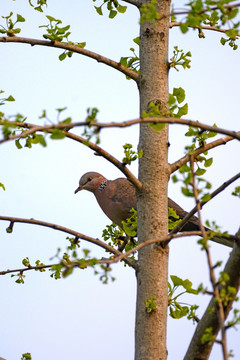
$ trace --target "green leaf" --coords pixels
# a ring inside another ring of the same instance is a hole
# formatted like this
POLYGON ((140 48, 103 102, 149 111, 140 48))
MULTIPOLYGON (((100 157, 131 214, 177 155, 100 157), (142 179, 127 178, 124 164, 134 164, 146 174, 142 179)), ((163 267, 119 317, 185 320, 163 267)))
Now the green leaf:
POLYGON ((166 123, 149 123, 150 128, 151 127, 156 131, 161 131, 166 125, 166 123))
POLYGON ((189 188, 183 187, 182 186, 181 190, 184 195, 189 197, 193 197, 194 196, 193 192, 188 189, 189 188))
POLYGON ((199 176, 203 175, 204 173, 205 175, 206 170, 199 167, 196 171, 196 175, 199 176))
POLYGON ((189 310, 187 306, 184 306, 179 309, 175 309, 175 311, 171 306, 170 309, 170 316, 175 319, 179 319, 187 315, 189 310))
POLYGON ((67 56, 65 52, 59 55, 59 60, 62 61, 67 57, 65 56, 67 56))
POLYGON ((110 10, 109 14, 109 18, 113 19, 117 14, 117 11, 113 10, 110 10))
POLYGON ((17 139, 15 142, 15 144, 18 149, 22 149, 22 145, 20 143, 20 139, 17 139))
POLYGON ((205 168, 206 167, 210 167, 211 166, 213 162, 213 158, 208 158, 210 159, 206 159, 204 163, 205 168))
POLYGON ((179 87, 180 88, 174 88, 173 91, 173 96, 175 96, 176 97, 179 104, 183 102, 185 98, 185 90, 183 88, 179 87))
POLYGON ((75 45, 81 48, 84 48, 86 46, 86 42, 82 42, 80 43, 76 43, 75 45))
POLYGON ((238 29, 232 29, 228 30, 225 32, 227 36, 231 38, 235 38, 238 34, 238 29))
POLYGON ((180 23, 180 29, 183 34, 187 33, 188 31, 188 26, 184 23, 180 23))
POLYGON ((128 225, 126 222, 123 222, 123 229, 127 235, 131 237, 135 237, 136 235, 136 231, 129 226, 128 225))
POLYGON ((172 281, 174 286, 182 286, 183 282, 183 280, 177 276, 173 275, 170 276, 170 277, 172 281))
POLYGON ((139 36, 135 38, 133 40, 139 47, 140 41, 140 37, 139 36))
POLYGON ((33 9, 40 12, 43 12, 42 8, 40 7, 42 6, 38 6, 33 9))
POLYGON ((4 100, 7 101, 15 101, 15 98, 14 100, 13 96, 10 95, 9 97, 4 100))
POLYGON ((46 16, 49 21, 52 22, 57 22, 62 23, 61 22, 61 21, 54 18, 55 17, 49 16, 48 15, 46 16), (60 22, 59 22, 59 21, 60 21, 60 22))
POLYGON ((52 132, 51 137, 50 135, 51 139, 61 139, 65 138, 65 135, 62 133, 63 132, 57 129, 54 129, 52 132))
POLYGON ((180 118, 185 115, 187 115, 188 111, 188 105, 187 103, 183 106, 178 108, 178 113, 177 111, 176 117, 180 118))
POLYGON ((94 6, 96 10, 99 15, 103 15, 101 6, 98 7, 94 6))
POLYGON ((206 193, 201 199, 202 202, 206 202, 210 200, 211 198, 211 197, 210 193, 206 193))
POLYGON ((117 11, 120 13, 125 13, 127 9, 127 6, 123 6, 119 4, 117 8, 117 11))
POLYGON ((21 15, 17 14, 17 22, 25 22, 25 20, 21 15))

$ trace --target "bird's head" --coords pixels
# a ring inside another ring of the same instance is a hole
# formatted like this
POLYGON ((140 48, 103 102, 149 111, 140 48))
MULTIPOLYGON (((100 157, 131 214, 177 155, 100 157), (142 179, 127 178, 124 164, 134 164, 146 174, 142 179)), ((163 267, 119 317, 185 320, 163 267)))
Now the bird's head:
POLYGON ((79 185, 77 189, 76 189, 74 193, 76 194, 78 192, 82 190, 87 190, 91 192, 95 192, 99 187, 104 180, 106 180, 106 178, 102 175, 96 172, 87 172, 81 177, 79 181, 79 185))

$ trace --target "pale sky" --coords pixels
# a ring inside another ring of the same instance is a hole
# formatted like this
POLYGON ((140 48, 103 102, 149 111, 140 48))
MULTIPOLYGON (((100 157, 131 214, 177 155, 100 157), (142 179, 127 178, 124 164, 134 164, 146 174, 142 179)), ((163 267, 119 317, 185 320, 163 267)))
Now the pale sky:
MULTIPOLYGON (((33 360, 52 359, 80 359, 131 360, 134 356, 134 331, 136 291, 134 271, 119 264, 113 266, 112 275, 117 278, 115 282, 103 286, 92 269, 77 270, 65 280, 55 280, 49 277, 50 273, 27 272, 24 285, 19 285, 8 275, 0 277, 2 292, 1 300, 0 355, 8 360, 19 360, 23 352, 31 352, 33 360)), ((0 89, 4 90, 6 95, 12 94, 17 101, 1 107, 1 111, 9 115, 20 113, 26 116, 28 122, 43 124, 38 118, 45 108, 52 122, 56 121, 56 108, 67 107, 66 116, 71 116, 75 122, 85 120, 87 107, 96 107, 100 110, 98 120, 104 122, 128 120, 139 117, 138 91, 134 82, 126 80, 124 75, 93 60, 77 54, 61 62, 57 59, 62 50, 19 44, 0 44, 0 89)), ((0 152, 1 156, 0 181, 7 187, 5 192, 0 189, 0 214, 5 215, 37 219, 62 225, 94 237, 101 237, 102 229, 110 222, 99 208, 92 194, 85 192, 74 195, 80 176, 87 171, 97 171, 112 179, 123 175, 105 160, 95 156, 92 151, 80 144, 69 140, 53 141, 49 139, 47 149, 36 144, 32 149, 24 148, 18 151, 13 142, 1 145, 0 152)), ((190 70, 170 71, 170 89, 181 86, 185 89, 189 110, 188 118, 234 130, 239 128, 240 52, 220 44, 220 34, 205 32, 206 40, 199 39, 196 32, 192 31, 183 36, 178 29, 171 29, 170 56, 174 45, 192 53, 192 66, 190 70)), ((86 42, 86 48, 117 61, 123 56, 131 56, 130 47, 138 48, 132 41, 138 34, 138 11, 129 5, 126 14, 117 16, 114 20, 98 16, 93 6, 102 2, 50 0, 45 15, 35 11, 28 5, 28 0, 4 1, 0 8, 2 16, 6 16, 12 11, 26 17, 26 22, 21 24, 21 36, 41 39, 44 30, 37 26, 47 24, 46 14, 62 20, 63 25, 71 24, 69 41, 86 42)), ((13 234, 7 234, 5 230, 9 223, 0 221, 0 270, 20 268, 22 259, 29 256, 32 266, 38 258, 47 265, 60 247, 63 252, 68 244, 64 234, 30 225, 15 224, 13 234)), ((200 251, 197 240, 192 238, 175 241, 170 244, 170 261, 169 274, 190 279, 196 288, 201 282, 209 286, 205 254, 200 251)), ((230 195, 237 182, 203 208, 203 218, 216 221, 225 230, 235 234, 239 225, 239 200, 230 195)), ((205 176, 212 184, 213 190, 239 171, 239 148, 236 141, 211 151, 214 163, 205 176)), ((168 327, 168 360, 182 359, 195 327, 189 320, 170 320, 168 327)), ((136 150, 138 139, 138 126, 127 129, 107 129, 101 132, 101 146, 121 160, 123 156, 122 145, 131 142, 136 150)), ((186 128, 175 126, 170 128, 170 163, 182 156, 188 140, 184 136, 186 128)), ((194 200, 184 198, 179 188, 170 183, 168 195, 187 210, 193 208, 194 200)), ((234 349, 236 359, 240 357, 239 334, 234 329, 228 332, 229 349, 234 349)), ((213 262, 226 259, 230 250, 219 245, 211 245, 213 262)), ((191 296, 184 298, 185 302, 201 304, 198 315, 202 314, 209 299, 206 295, 198 298, 191 296)), ((107 256, 102 250, 82 241, 81 249, 90 249, 92 256, 107 256)), ((220 347, 216 345, 210 359, 214 360, 220 356, 220 347)), ((133 164, 130 169, 137 175, 137 164, 133 164)), ((182 7, 185 2, 175 1, 176 6, 182 7)), ((75 132, 81 135, 81 128, 75 132)))

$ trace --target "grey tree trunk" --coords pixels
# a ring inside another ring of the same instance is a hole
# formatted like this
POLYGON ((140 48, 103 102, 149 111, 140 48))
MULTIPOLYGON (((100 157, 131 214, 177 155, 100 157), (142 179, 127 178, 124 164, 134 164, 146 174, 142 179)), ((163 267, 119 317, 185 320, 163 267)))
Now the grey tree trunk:
MULTIPOLYGON (((160 246, 149 246, 141 249, 139 253, 139 269, 137 273, 137 292, 135 356, 136 360, 167 359, 166 338, 167 310, 168 302, 168 249, 160 246), (144 302, 152 296, 156 298, 157 309, 148 314, 144 302)), ((143 189, 138 196, 138 238, 140 243, 152 239, 157 239, 168 233, 168 218, 167 189, 169 174, 167 158, 168 148, 168 129, 167 125, 162 131, 156 131, 147 125, 142 124, 140 129, 139 150, 143 149, 143 156, 139 162, 139 178, 143 185, 143 189)), ((140 112, 147 111, 149 102, 157 103, 164 107, 168 100, 169 93, 168 86, 168 41, 170 0, 158 0, 158 8, 161 19, 143 24, 140 30, 140 56, 141 72, 139 84, 140 98, 140 112)))

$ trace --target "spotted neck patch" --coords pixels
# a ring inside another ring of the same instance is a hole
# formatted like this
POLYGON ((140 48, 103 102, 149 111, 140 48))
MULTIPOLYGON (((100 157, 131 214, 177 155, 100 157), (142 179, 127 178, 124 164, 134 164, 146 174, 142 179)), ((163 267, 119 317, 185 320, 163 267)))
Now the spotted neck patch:
POLYGON ((102 192, 106 186, 108 181, 107 179, 105 180, 101 183, 99 187, 99 191, 102 192))

